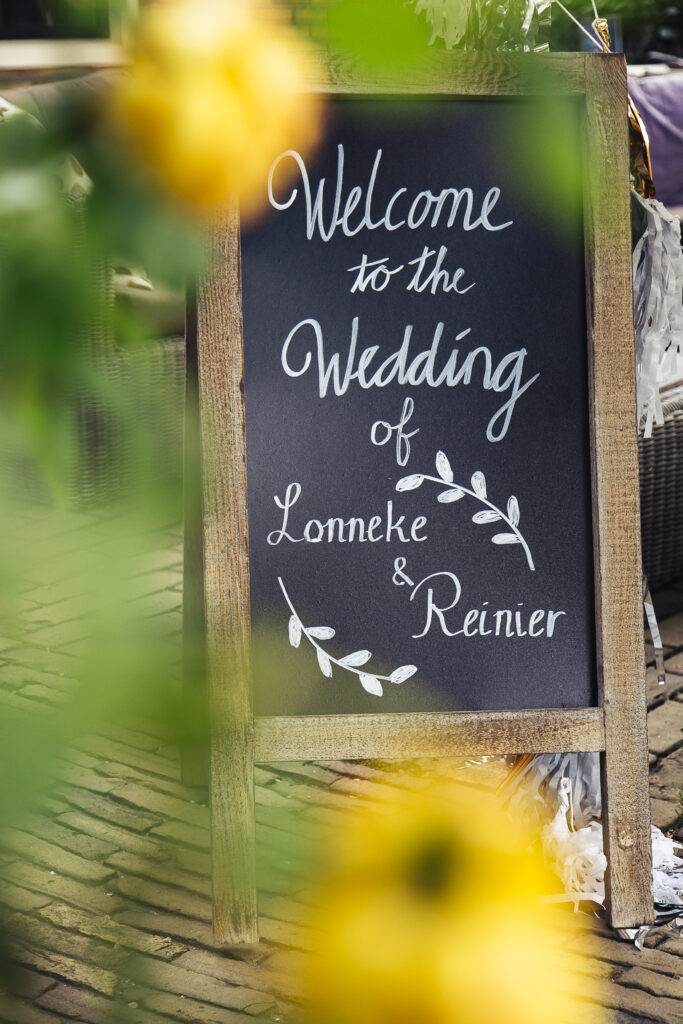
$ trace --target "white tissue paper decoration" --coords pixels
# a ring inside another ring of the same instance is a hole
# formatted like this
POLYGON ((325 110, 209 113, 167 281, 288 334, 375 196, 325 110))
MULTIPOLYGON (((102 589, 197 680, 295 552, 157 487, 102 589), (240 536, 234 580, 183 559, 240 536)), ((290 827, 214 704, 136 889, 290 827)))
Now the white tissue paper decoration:
POLYGON ((604 880, 606 861, 602 845, 602 825, 594 820, 575 830, 571 800, 572 780, 564 776, 560 781, 558 790, 559 806, 551 822, 544 827, 541 834, 544 855, 562 881, 568 900, 574 900, 576 909, 580 900, 592 900, 602 905, 605 897, 604 880))
MULTIPOLYGON (((559 785, 559 806, 553 819, 541 830, 544 854, 564 884, 566 900, 575 902, 575 908, 581 900, 591 900, 602 905, 605 897, 604 876, 607 862, 603 851, 602 824, 594 820, 579 829, 574 828, 571 794, 573 780, 562 778, 559 785)), ((655 906, 666 907, 666 916, 670 918, 676 916, 676 908, 680 907, 680 915, 683 917, 683 860, 673 852, 676 847, 683 848, 681 844, 666 836, 655 826, 651 826, 653 869, 653 899, 655 906)), ((642 946, 642 941, 649 930, 647 926, 640 929, 622 929, 619 934, 635 940, 637 945, 642 946)))
POLYGON ((574 827, 579 828, 585 826, 594 818, 598 819, 601 815, 601 793, 599 757, 591 753, 556 753, 539 755, 533 758, 519 777, 516 788, 509 797, 508 804, 513 813, 537 828, 546 822, 552 810, 560 805, 562 787, 567 783, 571 786, 570 797, 574 827))
POLYGON ((659 391, 660 383, 675 374, 679 355, 683 350, 683 253, 681 249, 681 227, 679 219, 656 200, 644 200, 632 189, 632 195, 639 205, 645 218, 645 229, 633 252, 634 320, 636 343, 638 420, 644 419, 644 437, 650 437, 654 423, 663 424, 663 415, 659 391))
MULTIPOLYGON (((509 812, 514 816, 540 827, 544 855, 563 884, 564 894, 550 897, 549 902, 573 902, 577 909, 579 902, 591 901, 599 905, 604 904, 606 859, 603 850, 602 823, 597 819, 601 813, 599 773, 599 755, 592 753, 540 755, 532 760, 520 777, 508 801, 509 812), (557 808, 552 819, 548 820, 553 808, 557 808)), ((669 921, 676 927, 683 928, 683 858, 676 855, 675 849, 683 849, 683 845, 664 835, 658 827, 652 825, 653 895, 656 925, 669 921)), ((640 949, 653 925, 619 930, 620 936, 633 940, 640 949)))

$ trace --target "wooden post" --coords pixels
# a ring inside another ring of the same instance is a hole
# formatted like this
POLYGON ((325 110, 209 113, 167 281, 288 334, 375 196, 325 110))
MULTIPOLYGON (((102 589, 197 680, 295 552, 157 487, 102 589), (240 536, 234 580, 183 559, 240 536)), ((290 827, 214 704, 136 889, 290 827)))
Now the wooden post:
POLYGON ((600 702, 604 709, 605 751, 602 757, 603 826, 604 848, 609 867, 606 878, 607 908, 612 927, 630 927, 653 921, 643 622, 640 575, 641 558, 633 316, 625 59, 619 55, 601 55, 586 60, 587 158, 589 194, 586 206, 589 355, 591 360, 594 536, 596 592, 596 632, 600 702))
POLYGON ((242 390, 242 329, 240 275, 239 223, 236 213, 215 224, 212 234, 212 264, 202 283, 198 297, 199 375, 203 461, 204 568, 211 740, 210 785, 214 911, 214 930, 217 940, 244 944, 258 941, 255 871, 254 757, 249 645, 250 641, 245 429, 242 390))
POLYGON ((199 414, 196 286, 193 281, 187 288, 185 335, 185 408, 183 439, 183 704, 190 727, 184 732, 181 753, 181 776, 183 784, 191 787, 206 786, 208 782, 209 743, 206 672, 203 558, 201 446, 199 430, 199 414))

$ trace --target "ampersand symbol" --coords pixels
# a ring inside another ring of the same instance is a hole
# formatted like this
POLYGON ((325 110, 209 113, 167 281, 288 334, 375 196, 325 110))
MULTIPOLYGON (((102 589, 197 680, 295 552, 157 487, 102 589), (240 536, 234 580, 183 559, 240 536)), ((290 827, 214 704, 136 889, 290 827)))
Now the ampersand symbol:
POLYGON ((397 557, 394 561, 394 573, 392 577, 392 581, 395 585, 400 586, 407 584, 412 587, 414 582, 404 571, 407 561, 405 557, 397 557))

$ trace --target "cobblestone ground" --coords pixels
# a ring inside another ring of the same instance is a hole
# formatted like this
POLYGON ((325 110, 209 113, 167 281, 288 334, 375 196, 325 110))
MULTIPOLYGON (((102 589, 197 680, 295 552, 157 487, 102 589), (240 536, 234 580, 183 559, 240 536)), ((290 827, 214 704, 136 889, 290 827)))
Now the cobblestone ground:
MULTIPOLYGON (((59 761, 57 785, 17 827, 5 829, 0 865, 0 889, 9 953, 16 966, 0 998, 0 1020, 9 1024, 54 1024, 58 1021, 142 1024, 247 1024, 250 1017, 275 1021, 296 1016, 300 976, 311 941, 302 884, 309 862, 298 840, 319 826, 333 826, 360 804, 388 792, 425 785, 429 779, 405 767, 344 763, 270 765, 256 770, 261 943, 253 947, 230 948, 215 946, 211 933, 207 795, 181 785, 178 754, 159 727, 138 721, 129 728, 104 726, 67 749, 59 761)), ((642 953, 585 916, 592 957, 577 968, 599 984, 597 999, 609 1024, 631 1024, 636 1021, 683 1022, 683 941, 664 928, 651 935, 642 953)), ((67 696, 83 639, 81 621, 74 617, 68 588, 37 583, 27 595, 23 612, 31 633, 19 648, 11 638, 0 640, 0 674, 2 713, 47 714, 67 696)), ((679 789, 683 783, 683 583, 656 596, 667 663, 666 685, 659 686, 652 668, 647 671, 653 822, 683 835, 679 789)), ((139 573, 142 606, 167 623, 169 642, 180 646, 182 578, 181 548, 177 532, 170 533, 139 573)), ((427 770, 467 784, 480 785, 476 767, 438 763, 427 770)), ((577 1003, 571 1022, 595 1022, 595 1002, 577 1003)), ((564 942, 570 960, 576 940, 567 932, 564 942)))

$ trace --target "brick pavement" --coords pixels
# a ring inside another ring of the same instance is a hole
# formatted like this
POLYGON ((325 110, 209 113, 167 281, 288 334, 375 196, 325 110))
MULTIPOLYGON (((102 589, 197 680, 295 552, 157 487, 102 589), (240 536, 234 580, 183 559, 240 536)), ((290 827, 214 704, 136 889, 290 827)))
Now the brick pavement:
MULTIPOLYGON (((214 944, 210 924, 207 792, 181 785, 177 753, 162 728, 146 720, 123 726, 102 727, 61 752, 53 789, 15 827, 6 829, 0 861, 0 891, 6 948, 16 967, 0 998, 0 1020, 9 1024, 54 1024, 58 1021, 140 1024, 246 1024, 255 1017, 273 1021, 295 1019, 301 998, 299 979, 313 940, 308 928, 305 883, 324 828, 333 826, 360 804, 388 792, 425 785, 430 774, 480 786, 476 768, 434 762, 418 775, 411 766, 339 763, 270 765, 256 768, 261 941, 256 947, 225 948, 214 944)), ((23 614, 28 631, 20 647, 11 637, 0 640, 0 699, 6 715, 28 710, 37 717, 63 702, 84 635, 68 585, 36 583, 24 602, 23 614)), ((584 917, 593 955, 578 968, 599 984, 597 999, 609 1024, 633 1024, 638 1021, 683 1022, 683 941, 664 928, 651 935, 642 953, 584 917)), ((683 583, 656 596, 666 651, 667 685, 659 686, 651 669, 648 673, 652 808, 655 824, 683 832, 679 791, 683 781, 683 583)), ((163 619, 170 644, 180 645, 182 564, 177 532, 170 533, 139 575, 141 607, 163 619)), ((595 1020, 593 1002, 577 1003, 571 1024, 595 1020)), ((568 932, 561 940, 570 959, 577 939, 568 932)))

